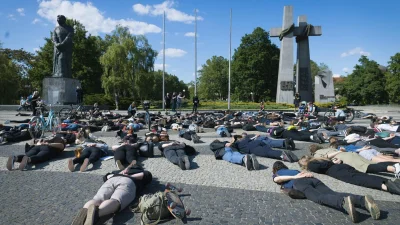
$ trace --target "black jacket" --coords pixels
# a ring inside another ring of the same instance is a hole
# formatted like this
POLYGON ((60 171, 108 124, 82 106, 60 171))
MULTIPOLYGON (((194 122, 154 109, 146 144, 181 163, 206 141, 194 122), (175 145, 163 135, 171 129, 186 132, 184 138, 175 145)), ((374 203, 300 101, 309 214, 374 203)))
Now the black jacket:
POLYGON ((217 160, 221 160, 223 156, 225 153, 225 144, 229 142, 226 141, 224 142, 212 142, 210 145, 210 150, 214 152, 215 157, 217 160))

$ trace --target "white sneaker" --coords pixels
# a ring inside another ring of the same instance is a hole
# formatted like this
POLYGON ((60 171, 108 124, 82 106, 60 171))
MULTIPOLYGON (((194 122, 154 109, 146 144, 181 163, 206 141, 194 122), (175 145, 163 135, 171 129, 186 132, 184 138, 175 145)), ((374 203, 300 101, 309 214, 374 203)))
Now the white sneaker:
POLYGON ((3 141, 3 137, 0 136, 0 143, 4 142, 3 141))
POLYGON ((400 163, 397 163, 393 165, 395 168, 395 178, 400 178, 400 163))

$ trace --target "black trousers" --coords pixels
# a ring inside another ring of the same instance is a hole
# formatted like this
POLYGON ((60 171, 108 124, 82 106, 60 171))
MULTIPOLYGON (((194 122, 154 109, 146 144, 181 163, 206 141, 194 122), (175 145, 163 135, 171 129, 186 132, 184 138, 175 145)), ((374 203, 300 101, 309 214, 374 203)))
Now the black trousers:
POLYGON ((198 104, 196 103, 193 104, 193 108, 192 112, 197 112, 197 110, 198 104))
POLYGON ((332 190, 319 180, 315 178, 302 178, 294 180, 293 188, 304 193, 307 199, 312 201, 318 204, 333 207, 333 208, 343 210, 343 202, 345 197, 349 196, 353 196, 355 206, 365 208, 365 200, 363 196, 346 193, 342 193, 336 192, 332 190))
POLYGON ((31 137, 28 131, 12 131, 7 133, 2 137, 5 137, 8 143, 9 142, 17 142, 29 140, 31 139, 31 137))
POLYGON ((89 163, 92 164, 97 161, 102 157, 104 153, 103 152, 100 148, 94 147, 86 147, 82 152, 80 157, 78 158, 73 159, 73 164, 82 164, 84 160, 84 159, 88 158, 89 159, 89 163))
POLYGON ((138 155, 137 151, 138 151, 137 147, 127 144, 125 144, 116 149, 114 153, 114 157, 115 161, 120 160, 122 164, 130 164, 132 161, 137 159, 138 155))
POLYGON ((367 169, 366 173, 374 173, 387 172, 387 167, 392 165, 395 163, 391 162, 379 162, 381 163, 371 164, 369 165, 367 169))
POLYGON ((36 110, 37 112, 36 106, 37 108, 37 102, 36 101, 32 101, 31 104, 31 109, 33 113, 34 116, 36 116, 36 110))
POLYGON ((293 140, 302 141, 309 141, 311 140, 310 137, 311 136, 314 134, 308 131, 304 131, 286 130, 282 133, 282 138, 292 138, 293 140))
POLYGON ((376 189, 380 190, 382 189, 381 187, 382 183, 387 183, 388 179, 377 176, 364 173, 360 172, 356 170, 352 167, 346 164, 335 164, 328 169, 326 173, 327 175, 342 181, 359 186, 376 189))
MULTIPOLYGON (((56 157, 57 156, 57 152, 56 150, 51 148, 48 146, 35 146, 25 153, 27 157, 28 156, 30 159, 32 164, 36 164, 44 162, 56 157)), ((25 156, 25 155, 18 155, 17 158, 16 162, 21 162, 23 157, 25 156)))
POLYGON ((375 138, 377 139, 370 140, 369 143, 371 145, 376 146, 380 148, 396 148, 396 149, 400 147, 387 141, 381 138, 375 138))
POLYGON ((180 161, 182 157, 186 155, 184 149, 177 149, 168 147, 163 150, 163 152, 164 156, 172 163, 176 165, 178 165, 179 159, 180 161))

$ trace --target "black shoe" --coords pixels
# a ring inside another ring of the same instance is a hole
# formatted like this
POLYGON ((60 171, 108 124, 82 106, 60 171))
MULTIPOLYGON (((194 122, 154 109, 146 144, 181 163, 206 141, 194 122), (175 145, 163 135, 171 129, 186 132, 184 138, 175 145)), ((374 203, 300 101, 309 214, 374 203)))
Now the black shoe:
POLYGON ((284 161, 288 162, 292 162, 288 155, 287 155, 285 151, 282 151, 281 159, 284 161))
POLYGON ((320 141, 320 144, 325 143, 325 139, 322 133, 318 133, 317 135, 320 141))
POLYGON ((292 138, 289 138, 292 149, 293 150, 295 150, 295 143, 292 138))
POLYGON ((353 197, 352 196, 348 196, 344 198, 343 205, 342 204, 343 209, 347 212, 352 222, 356 223, 357 221, 358 223, 358 213, 355 209, 353 201, 353 197))
POLYGON ((243 159, 245 167, 248 169, 246 170, 250 170, 249 171, 253 169, 252 161, 250 155, 246 154, 248 155, 245 155, 243 159))
POLYGON ((180 158, 178 160, 178 166, 183 170, 185 170, 186 169, 184 161, 180 158))
POLYGON ((290 138, 286 138, 284 142, 285 148, 287 150, 293 150, 295 149, 295 145, 293 140, 290 138))
POLYGON ((394 194, 400 195, 400 182, 396 182, 397 180, 397 178, 395 182, 394 182, 390 180, 388 180, 387 184, 386 182, 387 189, 389 193, 394 194))
POLYGON ((250 156, 252 164, 253 169, 255 170, 259 170, 259 163, 256 157, 256 155, 252 154, 250 156))

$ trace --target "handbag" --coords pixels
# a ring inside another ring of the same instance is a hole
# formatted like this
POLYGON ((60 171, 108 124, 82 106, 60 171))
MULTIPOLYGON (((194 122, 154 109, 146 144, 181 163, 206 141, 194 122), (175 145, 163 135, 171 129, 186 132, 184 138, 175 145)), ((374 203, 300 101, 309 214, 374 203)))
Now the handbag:
POLYGON ((142 143, 141 144, 139 148, 139 155, 143 157, 147 157, 149 158, 154 157, 154 143, 151 141, 146 141, 142 143))

